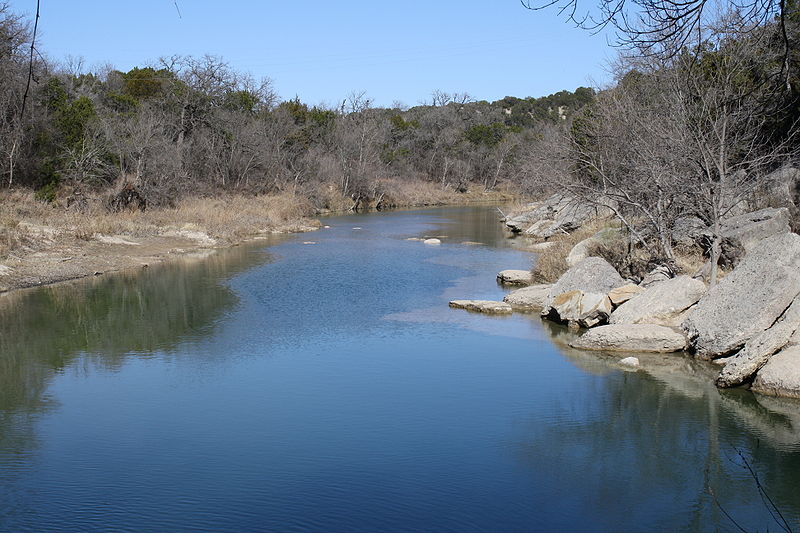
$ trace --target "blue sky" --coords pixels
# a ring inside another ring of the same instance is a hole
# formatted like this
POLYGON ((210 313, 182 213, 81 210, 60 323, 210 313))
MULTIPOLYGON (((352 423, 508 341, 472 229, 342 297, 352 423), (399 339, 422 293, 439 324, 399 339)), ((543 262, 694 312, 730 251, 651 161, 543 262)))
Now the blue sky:
MULTIPOLYGON (((88 67, 107 62, 124 71, 172 54, 220 55, 238 70, 271 78, 282 99, 298 96, 307 103, 334 103, 354 91, 364 91, 379 105, 389 105, 396 100, 412 106, 430 97, 431 91, 467 92, 477 99, 496 100, 505 96, 535 96, 607 81, 605 65, 615 54, 604 34, 592 35, 565 22, 553 9, 537 13, 524 9, 517 0, 442 0, 385 2, 360 0, 333 2, 310 0, 303 2, 177 0, 180 18, 173 0, 41 0, 41 48, 50 59, 60 60, 69 55, 84 58, 88 67)), ((35 0, 11 0, 14 11, 31 14, 35 9, 35 0)))

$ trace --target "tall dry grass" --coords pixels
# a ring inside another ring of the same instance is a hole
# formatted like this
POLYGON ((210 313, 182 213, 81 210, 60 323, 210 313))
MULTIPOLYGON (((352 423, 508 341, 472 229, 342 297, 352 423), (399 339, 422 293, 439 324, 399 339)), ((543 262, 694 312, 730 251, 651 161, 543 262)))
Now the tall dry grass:
POLYGON ((166 207, 135 211, 110 212, 102 198, 89 198, 84 209, 70 209, 59 203, 46 203, 35 199, 32 192, 14 190, 0 193, 0 257, 6 257, 18 251, 30 251, 73 239, 87 240, 98 234, 140 237, 156 236, 171 230, 190 229, 203 232, 218 240, 235 241, 253 235, 278 231, 295 231, 314 224, 308 217, 313 214, 313 208, 307 200, 291 194, 264 196, 225 195, 215 198, 185 198, 173 208, 166 207))
POLYGON ((546 249, 538 253, 536 261, 531 271, 533 283, 554 283, 568 268, 566 259, 573 247, 581 241, 590 237, 608 225, 602 221, 595 221, 580 228, 574 232, 551 239, 552 245, 546 249))

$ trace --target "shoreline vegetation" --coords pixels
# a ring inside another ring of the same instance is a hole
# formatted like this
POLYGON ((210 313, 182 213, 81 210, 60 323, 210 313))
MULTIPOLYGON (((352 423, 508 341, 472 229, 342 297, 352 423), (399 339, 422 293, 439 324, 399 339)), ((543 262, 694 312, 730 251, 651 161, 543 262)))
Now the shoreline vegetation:
MULTIPOLYGON (((215 198, 185 198, 177 206, 109 212, 104 206, 102 197, 93 199, 80 211, 66 209, 57 202, 47 203, 35 201, 33 191, 0 191, 0 204, 3 208, 0 218, 0 294, 20 289, 52 284, 116 271, 140 268, 178 258, 203 254, 209 250, 228 247, 250 241, 267 239, 274 235, 317 231, 321 225, 315 217, 349 212, 346 199, 342 199, 338 210, 315 210, 307 199, 288 194, 265 196, 226 195, 215 198)), ((457 194, 433 190, 420 195, 410 192, 398 198, 393 208, 509 202, 515 200, 514 195, 497 191, 457 194)), ((361 210, 371 209, 366 204, 361 210)))

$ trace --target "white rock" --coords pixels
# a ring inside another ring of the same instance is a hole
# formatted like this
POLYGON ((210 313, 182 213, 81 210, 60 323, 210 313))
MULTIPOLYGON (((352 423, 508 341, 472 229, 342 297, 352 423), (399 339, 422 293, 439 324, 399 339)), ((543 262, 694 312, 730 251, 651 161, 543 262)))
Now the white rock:
POLYGON ((497 281, 502 284, 507 285, 529 285, 532 280, 531 272, 526 270, 502 270, 497 275, 497 281))
POLYGON ((790 346, 772 356, 769 360, 758 372, 752 384, 753 391, 774 396, 800 398, 800 346, 790 346))
POLYGON ((554 321, 577 325, 586 328, 593 327, 606 321, 612 309, 610 301, 605 293, 588 293, 578 290, 560 294, 552 302, 545 316, 549 319, 554 321))
POLYGON ((703 282, 684 275, 651 285, 637 296, 622 304, 612 313, 609 319, 610 324, 629 324, 646 323, 670 326, 680 326, 679 318, 682 313, 698 302, 707 290, 703 282))
POLYGON ((758 245, 751 249, 737 267, 704 295, 681 325, 692 345, 700 357, 709 359, 727 355, 739 350, 750 338, 772 326, 800 293, 800 236, 792 233, 786 233, 765 239, 758 245))
POLYGON ((666 353, 680 351, 686 347, 686 338, 680 333, 669 327, 650 324, 616 324, 596 327, 590 330, 570 344, 572 347, 589 350, 666 353))
POLYGON ((512 292, 505 296, 503 300, 511 305, 515 310, 534 311, 540 311, 544 308, 549 290, 552 285, 545 284, 543 285, 535 285, 519 289, 512 292))
POLYGON ((634 357, 628 357, 621 359, 619 362, 620 365, 628 367, 638 367, 640 366, 640 362, 638 358, 634 357))
POLYGON ((441 240, 436 238, 432 238, 428 239, 424 239, 423 244, 430 245, 437 245, 441 244, 441 240))
POLYGON ((464 309, 471 311, 492 314, 508 314, 512 313, 512 309, 511 305, 505 302, 482 300, 454 300, 449 302, 449 307, 464 309))

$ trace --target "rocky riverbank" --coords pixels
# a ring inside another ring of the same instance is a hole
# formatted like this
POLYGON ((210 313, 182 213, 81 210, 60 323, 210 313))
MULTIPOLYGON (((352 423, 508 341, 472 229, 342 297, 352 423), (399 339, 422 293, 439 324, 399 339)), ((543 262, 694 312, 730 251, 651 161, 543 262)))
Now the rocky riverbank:
MULTIPOLYGON (((636 367, 635 355, 645 353, 666 354, 679 352, 721 367, 713 380, 717 387, 724 388, 745 386, 758 393, 800 399, 800 236, 790 231, 790 206, 740 213, 727 219, 723 227, 723 255, 727 254, 729 269, 719 282, 712 285, 707 282, 707 268, 694 274, 678 274, 666 267, 657 267, 640 279, 626 278, 605 259, 592 254, 592 243, 580 242, 570 250, 567 270, 552 284, 532 284, 535 278, 525 278, 520 272, 498 274, 498 282, 529 285, 507 295, 504 302, 515 312, 538 312, 543 319, 567 325, 577 333, 569 345, 577 349, 621 354, 626 366, 636 367)), ((587 223, 608 216, 598 210, 582 209, 558 196, 510 218, 505 222, 513 231, 542 238, 572 231, 587 223)), ((699 240, 705 238, 708 230, 698 221, 681 221, 674 239, 699 240)), ((462 301, 458 307, 486 312, 506 312, 506 308, 487 302, 474 306, 462 301)))

